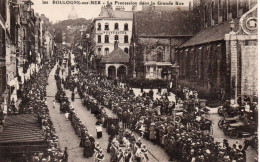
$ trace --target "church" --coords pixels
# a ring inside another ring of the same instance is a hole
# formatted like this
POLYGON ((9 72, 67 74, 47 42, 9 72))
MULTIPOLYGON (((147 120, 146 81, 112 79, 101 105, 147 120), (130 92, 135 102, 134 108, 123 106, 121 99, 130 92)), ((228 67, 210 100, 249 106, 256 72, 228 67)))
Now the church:
POLYGON ((68 20, 71 20, 78 19, 78 15, 76 11, 75 10, 74 6, 72 6, 72 10, 70 12, 68 16, 68 20))

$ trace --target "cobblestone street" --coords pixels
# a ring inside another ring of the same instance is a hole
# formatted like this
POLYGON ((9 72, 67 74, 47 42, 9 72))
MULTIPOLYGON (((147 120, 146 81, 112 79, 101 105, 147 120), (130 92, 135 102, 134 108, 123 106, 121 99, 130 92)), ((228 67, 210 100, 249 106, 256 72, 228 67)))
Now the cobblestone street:
MULTIPOLYGON (((93 114, 92 114, 82 105, 81 100, 80 100, 78 95, 75 95, 75 101, 71 103, 73 105, 78 116, 83 122, 85 122, 89 132, 91 135, 95 135, 92 137, 95 137, 96 141, 100 143, 101 147, 102 147, 105 154, 105 157, 107 160, 107 156, 109 160, 110 158, 110 154, 108 154, 107 155, 106 150, 108 143, 108 134, 106 133, 106 129, 103 129, 103 137, 100 139, 96 139, 96 137, 95 124, 96 120, 93 114)), ((168 161, 169 159, 169 157, 162 148, 155 145, 151 142, 147 140, 143 139, 140 141, 146 145, 149 151, 148 157, 150 162, 164 161, 168 161)), ((109 114, 113 116, 117 116, 110 110, 111 109, 105 108, 105 111, 109 114)), ((66 90, 67 96, 70 96, 72 91, 66 90)), ((136 136, 139 137, 139 135, 135 133, 136 136)))
POLYGON ((54 110, 53 107, 53 101, 55 98, 55 94, 57 91, 56 83, 54 77, 54 73, 56 68, 54 68, 51 72, 48 80, 47 91, 47 101, 51 117, 53 122, 56 129, 56 132, 59 138, 59 145, 62 150, 66 147, 68 147, 69 161, 74 162, 80 162, 87 161, 87 159, 83 157, 83 148, 79 147, 80 142, 80 138, 73 132, 75 132, 70 122, 66 120, 65 115, 61 113, 60 112, 59 108, 59 104, 56 104, 56 108, 54 110))

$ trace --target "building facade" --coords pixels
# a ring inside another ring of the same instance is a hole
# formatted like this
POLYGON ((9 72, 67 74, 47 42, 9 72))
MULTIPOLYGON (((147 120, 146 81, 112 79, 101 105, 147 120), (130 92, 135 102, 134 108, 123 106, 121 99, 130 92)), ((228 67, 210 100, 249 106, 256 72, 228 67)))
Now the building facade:
POLYGON ((100 13, 99 17, 95 18, 93 22, 94 23, 93 36, 95 47, 94 46, 95 55, 100 56, 106 56, 111 52, 114 50, 114 45, 116 40, 118 43, 118 47, 122 49, 127 53, 129 53, 129 47, 132 34, 132 32, 133 12, 129 11, 125 11, 123 7, 118 7, 114 10, 113 11, 112 6, 107 5, 109 6, 103 6, 100 13))
MULTIPOLYGON (((179 67, 179 84, 192 87, 197 90, 205 97, 211 99, 218 98, 220 102, 229 99, 233 99, 236 101, 239 95, 251 94, 251 97, 256 94, 258 88, 251 88, 256 86, 255 76, 243 76, 243 70, 244 61, 250 62, 254 62, 254 59, 243 58, 243 50, 247 49, 252 52, 257 46, 257 32, 249 29, 251 25, 256 27, 256 23, 252 21, 257 19, 252 8, 257 2, 253 0, 251 1, 227 0, 211 1, 205 0, 199 1, 195 0, 193 11, 196 15, 204 15, 196 22, 202 27, 198 33, 177 48, 175 54, 176 61, 179 67), (243 23, 250 20, 248 24, 243 27, 243 23), (248 29, 251 32, 243 32, 248 29), (245 90, 247 86, 252 87, 245 90), (238 38, 232 35, 239 35, 238 38), (242 93, 242 89, 247 92, 242 93)), ((252 58, 256 58, 257 51, 252 58)), ((257 70, 257 68, 252 67, 252 69, 257 70)))
POLYGON ((131 73, 133 77, 143 77, 147 79, 171 79, 172 75, 172 70, 174 63, 174 57, 175 48, 193 36, 197 28, 194 24, 195 24, 192 13, 188 11, 165 12, 153 10, 145 10, 145 11, 134 12, 133 38, 131 42, 130 58, 131 62, 131 73))
POLYGON ((40 66, 41 62, 38 62, 43 55, 42 49, 46 47, 41 46, 45 40, 42 39, 42 35, 40 34, 44 32, 44 28, 42 28, 41 18, 36 14, 32 8, 33 3, 29 0, 2 0, 0 3, 0 70, 0 91, 1 101, 0 99, 1 109, 5 105, 9 105, 12 99, 16 102, 21 96, 25 80, 29 80, 31 75, 35 73, 40 66))

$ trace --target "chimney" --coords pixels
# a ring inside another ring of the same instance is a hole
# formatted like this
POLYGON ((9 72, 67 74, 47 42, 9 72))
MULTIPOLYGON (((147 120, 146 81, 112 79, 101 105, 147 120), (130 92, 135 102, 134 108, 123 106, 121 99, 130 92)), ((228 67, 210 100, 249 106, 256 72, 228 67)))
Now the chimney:
POLYGON ((114 50, 118 49, 118 42, 117 39, 114 43, 114 50))
POLYGON ((125 11, 125 10, 124 6, 116 6, 115 10, 118 11, 125 11))

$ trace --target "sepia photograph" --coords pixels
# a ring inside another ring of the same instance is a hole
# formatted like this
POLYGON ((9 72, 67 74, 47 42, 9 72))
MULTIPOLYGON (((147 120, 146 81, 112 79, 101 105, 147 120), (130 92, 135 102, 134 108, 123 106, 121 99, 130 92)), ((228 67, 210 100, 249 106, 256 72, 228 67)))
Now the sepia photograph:
POLYGON ((59 0, 0 0, 0 162, 258 162, 258 0, 59 0))

